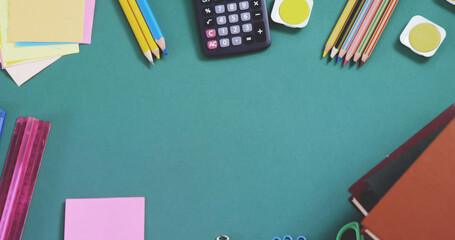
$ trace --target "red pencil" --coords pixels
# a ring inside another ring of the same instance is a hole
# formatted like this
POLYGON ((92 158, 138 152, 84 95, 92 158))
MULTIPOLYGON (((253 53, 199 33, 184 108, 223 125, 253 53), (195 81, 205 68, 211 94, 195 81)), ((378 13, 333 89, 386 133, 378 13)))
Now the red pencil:
POLYGON ((391 0, 391 1, 379 24, 372 37, 370 41, 363 54, 359 67, 361 67, 367 60, 371 55, 376 45, 386 26, 399 0, 391 0))

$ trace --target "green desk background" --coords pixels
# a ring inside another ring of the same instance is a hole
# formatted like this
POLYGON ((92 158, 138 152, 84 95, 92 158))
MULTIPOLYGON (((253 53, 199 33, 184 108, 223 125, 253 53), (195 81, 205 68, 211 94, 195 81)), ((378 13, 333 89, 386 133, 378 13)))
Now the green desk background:
MULTIPOLYGON (((275 236, 304 234, 308 239, 321 240, 334 239, 339 228, 346 223, 360 218, 347 201, 349 186, 422 127, 455 101, 455 83, 453 64, 455 49, 455 7, 442 0, 411 1, 401 0, 372 57, 361 69, 344 67, 320 59, 323 47, 346 1, 316 1, 309 26, 299 31, 272 24, 272 46, 265 52, 216 60, 206 59, 201 54, 192 0, 152 1, 153 8, 167 39, 169 55, 156 63, 156 67, 149 67, 142 55, 117 1, 113 0, 99 0, 97 4, 92 45, 81 47, 81 53, 64 57, 19 89, 4 71, 0 74, 0 107, 8 112, 0 148, 1 165, 5 160, 16 117, 33 116, 53 123, 24 232, 23 239, 63 239, 64 221, 64 202, 66 198, 146 196, 146 240, 161 239, 211 240, 220 234, 228 234, 232 240, 271 239, 275 236), (429 59, 420 58, 398 42, 399 35, 411 17, 420 14, 446 28, 447 37, 436 55, 429 59)), ((269 10, 274 1, 268 0, 269 10)))

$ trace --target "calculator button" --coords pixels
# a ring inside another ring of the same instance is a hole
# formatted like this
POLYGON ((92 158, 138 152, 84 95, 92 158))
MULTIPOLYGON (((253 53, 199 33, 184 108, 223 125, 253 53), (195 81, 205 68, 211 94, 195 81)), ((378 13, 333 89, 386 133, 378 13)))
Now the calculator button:
POLYGON ((241 45, 242 41, 242 38, 240 37, 233 37, 232 40, 232 44, 235 46, 241 45))
POLYGON ((235 26, 231 26, 230 29, 231 34, 236 35, 234 34, 239 34, 240 32, 240 26, 238 25, 233 25, 235 26))
POLYGON ((249 21, 251 20, 251 16, 249 12, 245 12, 240 14, 242 15, 240 16, 242 21, 249 21))
POLYGON ((201 0, 201 2, 202 4, 207 5, 211 3, 213 1, 211 0, 201 0))
POLYGON ((243 32, 247 33, 252 31, 252 24, 250 23, 246 23, 248 24, 243 24, 242 27, 243 32))
POLYGON ((226 27, 222 27, 218 29, 218 35, 220 36, 224 36, 228 35, 228 28, 226 27))
POLYGON ((239 21, 239 17, 238 14, 231 14, 233 15, 229 15, 229 22, 232 23, 237 23, 239 21))
POLYGON ((225 6, 223 5, 219 5, 215 6, 215 11, 217 14, 221 14, 225 12, 225 6))
POLYGON ((211 16, 213 13, 213 8, 211 7, 206 7, 201 11, 203 11, 203 15, 206 16, 211 16))
POLYGON ((249 7, 249 2, 247 1, 243 1, 239 3, 239 9, 242 10, 247 10, 249 7))
POLYGON ((229 46, 230 44, 230 42, 228 38, 224 38, 220 40, 220 47, 224 48, 229 46))
POLYGON ((253 36, 251 35, 248 35, 244 36, 244 41, 246 44, 250 44, 253 43, 253 36))
POLYGON ((204 25, 207 27, 213 27, 215 24, 215 22, 213 18, 209 18, 204 20, 204 25))
POLYGON ((254 20, 262 20, 262 11, 256 11, 258 12, 254 12, 253 15, 254 20))
POLYGON ((207 47, 211 50, 218 48, 218 42, 216 40, 212 40, 207 42, 207 47))
POLYGON ((227 6, 228 12, 233 12, 237 10, 237 4, 235 3, 229 3, 227 6))
POLYGON ((214 29, 210 29, 206 30, 206 37, 208 38, 212 38, 216 37, 216 30, 214 29))
POLYGON ((260 8, 261 6, 261 1, 259 0, 252 0, 251 2, 252 8, 260 8))
POLYGON ((261 42, 267 41, 266 40, 266 35, 264 22, 256 22, 258 23, 254 23, 254 29, 256 41, 261 42))
POLYGON ((222 25, 226 24, 226 16, 218 16, 217 19, 217 23, 218 25, 222 25))

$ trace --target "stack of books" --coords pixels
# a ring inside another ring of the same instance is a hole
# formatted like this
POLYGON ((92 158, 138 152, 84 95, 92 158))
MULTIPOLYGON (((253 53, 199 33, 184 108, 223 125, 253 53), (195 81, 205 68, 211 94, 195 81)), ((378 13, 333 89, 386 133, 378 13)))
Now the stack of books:
POLYGON ((455 239, 455 230, 452 226, 455 220, 455 103, 407 141, 366 174, 350 187, 349 191, 352 195, 349 200, 356 209, 364 216, 362 233, 367 239, 376 240, 397 240, 410 239, 417 240, 440 239, 455 239))

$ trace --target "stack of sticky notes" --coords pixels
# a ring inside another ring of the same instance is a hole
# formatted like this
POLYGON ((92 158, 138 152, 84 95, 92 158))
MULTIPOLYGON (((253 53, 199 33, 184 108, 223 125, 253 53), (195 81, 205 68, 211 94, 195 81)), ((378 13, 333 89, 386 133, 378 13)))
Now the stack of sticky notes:
POLYGON ((368 239, 395 240, 402 239, 455 239, 455 228, 451 227, 455 219, 455 182, 453 177, 455 170, 455 104, 446 110, 381 162, 353 185, 349 190, 352 195, 350 200, 354 207, 366 217, 362 222, 364 235, 368 239))
POLYGON ((0 52, 2 68, 6 70, 18 86, 20 86, 32 77, 64 55, 74 54, 79 52, 79 44, 90 44, 92 31, 95 5, 95 0, 73 0, 69 1, 53 0, 0 0, 0 27, 1 31, 0 40, 0 52))

